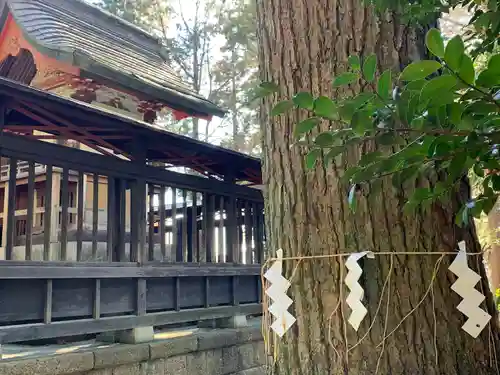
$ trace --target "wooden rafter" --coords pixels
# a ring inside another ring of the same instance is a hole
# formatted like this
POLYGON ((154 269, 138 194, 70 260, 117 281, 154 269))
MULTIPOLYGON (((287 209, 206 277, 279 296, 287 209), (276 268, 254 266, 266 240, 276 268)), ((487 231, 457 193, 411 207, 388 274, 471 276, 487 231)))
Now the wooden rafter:
POLYGON ((30 111, 24 109, 19 106, 14 109, 42 123, 53 125, 50 121, 54 121, 66 127, 73 134, 70 138, 74 139, 92 148, 109 156, 117 156, 103 149, 104 147, 129 158, 132 159, 132 157, 122 150, 121 150, 99 137, 88 132, 84 129, 80 128, 58 116, 50 113, 50 112, 35 105, 21 102, 21 104, 39 113, 45 117, 41 117, 30 111), (92 144, 89 140, 96 142, 96 145, 92 144), (51 119, 49 121, 45 118, 51 119))
MULTIPOLYGON (((34 120, 38 121, 42 124, 52 127, 57 127, 57 131, 62 135, 63 135, 68 139, 74 139, 78 141, 99 152, 101 152, 109 156, 116 156, 116 155, 96 147, 96 146, 89 142, 86 142, 86 138, 82 137, 77 134, 73 134, 70 129, 67 129, 63 127, 59 127, 46 119, 33 113, 32 112, 18 106, 18 107, 13 108, 17 111, 33 119, 34 120)), ((42 128, 42 131, 46 130, 42 128)))

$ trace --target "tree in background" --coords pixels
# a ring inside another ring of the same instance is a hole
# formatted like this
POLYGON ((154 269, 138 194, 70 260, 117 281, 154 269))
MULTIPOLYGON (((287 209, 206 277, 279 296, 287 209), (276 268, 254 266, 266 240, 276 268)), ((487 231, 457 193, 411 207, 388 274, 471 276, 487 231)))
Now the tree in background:
MULTIPOLYGON (((452 44, 453 75, 445 71, 443 42, 432 33, 428 44, 435 57, 428 56, 424 41, 426 32, 441 11, 440 2, 373 1, 380 12, 358 0, 319 0, 301 1, 257 0, 261 74, 262 88, 274 93, 264 98, 261 114, 264 135, 263 168, 267 199, 266 209, 267 237, 270 250, 283 249, 285 258, 362 251, 385 252, 454 252, 459 241, 465 240, 469 252, 480 252, 474 226, 463 226, 469 214, 486 209, 495 193, 489 181, 480 200, 469 205, 470 189, 465 173, 474 163, 492 162, 491 149, 475 143, 474 136, 495 109, 491 89, 480 95, 466 84, 454 90, 459 78, 474 87, 475 73, 471 58, 464 53, 463 44, 457 40, 452 44), (477 161, 467 155, 477 147, 481 150, 477 161), (471 98, 455 96, 471 90, 471 98), (411 61, 426 60, 422 65, 410 65, 411 61), (470 110, 474 118, 467 129, 470 110), (470 104, 483 108, 475 113, 470 104), (450 141, 448 131, 457 132, 450 141), (410 14, 397 14, 402 8, 410 14), (406 203, 412 210, 402 210, 406 203), (387 13, 389 5, 397 7, 387 13), (437 199, 445 192, 446 199, 437 199), (448 114, 452 107, 459 110, 448 114)), ((462 331, 463 316, 456 308, 462 298, 452 291, 448 268, 452 257, 401 255, 376 256, 363 262, 364 303, 372 315, 363 322, 358 333, 346 326, 349 310, 344 301, 346 293, 342 280, 343 261, 340 257, 285 263, 286 278, 291 279, 292 314, 298 319, 296 325, 275 345, 279 346, 275 373, 280 375, 353 374, 418 374, 435 375, 497 374, 498 358, 489 356, 500 348, 495 322, 475 340, 462 331)), ((483 264, 470 259, 469 264, 484 276, 483 264)), ((495 74, 493 69, 483 76, 482 84, 495 83, 486 78, 495 74)), ((492 313, 492 299, 488 296, 486 308, 492 313)), ((480 287, 485 292, 489 289, 484 277, 480 287)))
POLYGON ((225 145, 239 151, 250 153, 255 152, 260 145, 260 132, 258 126, 257 109, 258 103, 254 99, 254 91, 258 83, 258 61, 256 31, 255 2, 248 0, 235 0, 232 4, 227 4, 219 16, 218 33, 224 36, 225 42, 220 51, 224 57, 218 60, 212 70, 213 82, 220 88, 209 98, 219 103, 224 103, 229 111, 232 131, 231 137, 225 140, 225 145))
POLYGON ((157 29, 161 24, 161 20, 167 19, 170 13, 169 10, 168 3, 164 2, 158 2, 155 0, 97 0, 95 4, 105 10, 129 22, 150 32, 157 29))
POLYGON ((184 8, 182 2, 176 3, 157 0, 100 0, 101 7, 151 32, 162 39, 168 51, 170 66, 198 93, 228 110, 228 115, 219 124, 215 121, 203 123, 198 119, 188 119, 176 122, 168 115, 160 117, 158 121, 172 131, 213 143, 215 133, 224 133, 223 128, 230 127, 231 131, 223 135, 219 142, 224 146, 248 153, 258 151, 260 142, 257 117, 257 103, 250 100, 257 85, 257 55, 255 25, 255 4, 249 0, 196 0, 193 7, 184 8))

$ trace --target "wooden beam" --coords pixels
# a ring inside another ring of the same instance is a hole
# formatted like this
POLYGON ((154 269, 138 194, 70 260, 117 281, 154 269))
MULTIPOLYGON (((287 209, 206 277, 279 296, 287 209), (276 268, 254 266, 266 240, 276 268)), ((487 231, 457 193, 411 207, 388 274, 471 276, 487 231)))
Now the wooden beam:
POLYGON ((157 262, 151 262, 139 267, 129 262, 121 264, 117 263, 110 264, 106 262, 80 262, 76 263, 64 262, 33 262, 0 261, 0 280, 7 279, 82 279, 135 278, 181 277, 223 276, 243 275, 260 275, 261 265, 237 265, 218 263, 206 263, 168 264, 157 262))
POLYGON ((4 157, 15 157, 21 160, 32 160, 44 164, 51 164, 89 173, 97 171, 103 175, 131 179, 135 179, 147 176, 148 182, 160 185, 166 185, 178 188, 211 193, 216 192, 220 195, 233 196, 258 202, 263 200, 262 193, 258 190, 226 182, 208 179, 196 176, 178 173, 115 158, 109 158, 80 150, 52 144, 45 142, 40 142, 9 134, 3 134, 2 153, 4 157))

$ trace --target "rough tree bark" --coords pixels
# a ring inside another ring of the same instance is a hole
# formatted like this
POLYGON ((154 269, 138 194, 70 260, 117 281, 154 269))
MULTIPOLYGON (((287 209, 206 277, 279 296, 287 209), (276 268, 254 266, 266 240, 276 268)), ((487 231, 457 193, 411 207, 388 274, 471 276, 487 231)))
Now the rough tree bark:
MULTIPOLYGON (((454 225, 454 214, 470 192, 465 179, 462 191, 445 204, 440 203, 411 217, 402 213, 405 192, 394 189, 389 181, 384 181, 382 191, 371 195, 369 190, 362 190, 356 214, 352 214, 347 207, 347 187, 340 182, 340 177, 348 164, 360 156, 356 153, 327 169, 320 165, 312 172, 307 172, 304 163, 304 151, 290 146, 293 142, 292 128, 306 114, 294 113, 276 118, 269 117, 270 108, 280 99, 289 98, 301 91, 308 91, 316 95, 333 95, 331 83, 333 75, 344 71, 349 55, 376 53, 382 69, 390 67, 396 70, 424 54, 423 41, 424 30, 418 31, 402 26, 393 14, 379 20, 357 0, 257 0, 258 8, 261 73, 263 80, 278 83, 282 93, 263 102, 261 120, 264 136, 264 177, 267 188, 267 208, 268 245, 271 252, 282 247, 286 256, 325 254, 344 251, 406 251, 410 252, 455 251, 458 240, 466 240, 469 252, 479 250, 474 228, 460 229, 454 225)), ((452 257, 445 257, 441 263, 432 291, 416 311, 385 342, 384 351, 378 346, 383 336, 387 308, 387 333, 391 332, 407 313, 414 308, 424 295, 431 281, 438 256, 394 256, 392 276, 382 297, 382 288, 390 269, 390 256, 380 256, 373 260, 364 260, 365 304, 370 312, 357 333, 344 324, 350 311, 346 305, 328 320, 339 300, 340 293, 341 263, 338 259, 302 261, 294 274, 290 294, 294 302, 290 310, 297 318, 297 323, 279 343, 279 358, 273 370, 281 375, 375 374, 380 355, 378 375, 407 374, 443 375, 496 374, 498 364, 490 354, 499 350, 498 333, 494 327, 485 329, 478 339, 473 339, 460 328, 466 319, 456 308, 461 298, 449 289, 455 278, 448 269, 452 257), (367 331, 381 298, 382 304, 370 334, 345 358, 344 328, 350 347, 367 331)), ((285 273, 289 278, 298 262, 285 262, 285 273)), ((475 257, 468 262, 484 275, 484 267, 475 257)), ((493 313, 491 296, 486 301, 489 311, 493 313)), ((488 289, 485 278, 479 288, 488 289)), ((431 183, 420 180, 419 184, 431 183)))

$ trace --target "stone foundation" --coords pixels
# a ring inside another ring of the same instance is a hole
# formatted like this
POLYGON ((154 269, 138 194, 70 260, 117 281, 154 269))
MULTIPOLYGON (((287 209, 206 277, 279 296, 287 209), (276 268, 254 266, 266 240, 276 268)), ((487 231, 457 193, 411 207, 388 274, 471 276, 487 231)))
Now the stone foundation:
POLYGON ((208 331, 203 331, 187 336, 165 340, 157 340, 150 343, 133 345, 115 344, 80 352, 17 360, 0 360, 0 375, 65 375, 69 374, 82 375, 266 375, 266 356, 259 326, 237 329, 220 329, 208 331))

